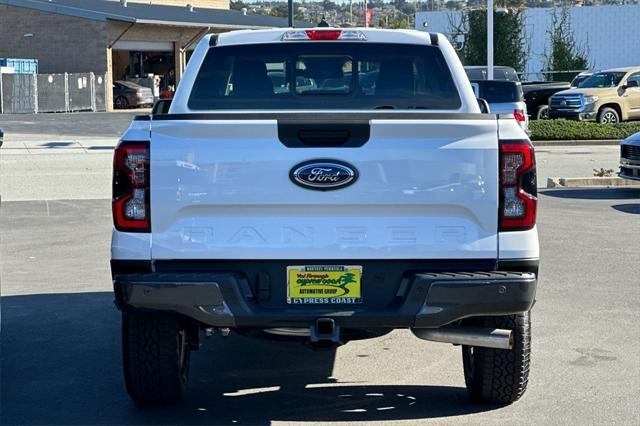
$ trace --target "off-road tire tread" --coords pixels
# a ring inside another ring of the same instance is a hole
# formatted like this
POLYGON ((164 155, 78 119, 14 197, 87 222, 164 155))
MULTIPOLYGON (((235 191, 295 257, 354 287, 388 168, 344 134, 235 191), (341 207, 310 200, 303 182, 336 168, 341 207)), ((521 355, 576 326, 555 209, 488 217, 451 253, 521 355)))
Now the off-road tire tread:
POLYGON ((531 337, 530 312, 506 316, 475 318, 475 323, 484 327, 488 327, 514 330, 514 336, 513 349, 508 350, 474 347, 474 359, 475 374, 471 377, 465 370, 465 382, 472 398, 479 401, 501 403, 511 403, 520 399, 525 392, 527 387, 530 367, 531 337))
MULTIPOLYGON (((123 359, 125 382, 128 393, 135 402, 142 405, 175 403, 183 399, 187 384, 180 367, 180 351, 178 335, 182 328, 179 317, 165 314, 143 313, 123 313, 122 331, 123 347, 123 359)), ((189 359, 187 350, 186 356, 187 368, 189 359)))

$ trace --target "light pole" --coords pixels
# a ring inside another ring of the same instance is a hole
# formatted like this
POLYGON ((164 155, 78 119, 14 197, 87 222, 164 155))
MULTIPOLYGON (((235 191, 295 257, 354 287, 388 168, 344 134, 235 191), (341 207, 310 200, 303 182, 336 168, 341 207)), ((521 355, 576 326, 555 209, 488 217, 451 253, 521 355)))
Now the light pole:
POLYGON ((353 0, 350 0, 350 25, 353 26, 353 0))
POLYGON ((493 0, 488 0, 487 9, 487 78, 492 81, 494 77, 494 68, 493 45, 494 29, 493 20, 494 16, 493 11, 493 0))

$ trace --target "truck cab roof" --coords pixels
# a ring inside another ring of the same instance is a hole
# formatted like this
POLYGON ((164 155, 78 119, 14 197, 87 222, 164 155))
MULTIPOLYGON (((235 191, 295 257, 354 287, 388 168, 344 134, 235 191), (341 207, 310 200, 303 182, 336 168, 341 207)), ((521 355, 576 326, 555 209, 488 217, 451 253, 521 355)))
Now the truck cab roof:
POLYGON ((379 109, 422 110, 478 113, 479 108, 457 54, 446 38, 439 34, 409 30, 317 27, 313 28, 284 28, 260 30, 246 30, 205 36, 196 47, 174 97, 169 113, 183 113, 231 110, 338 110, 375 110, 379 109), (324 102, 314 102, 312 97, 329 96, 324 102), (398 77, 394 72, 399 75, 414 76, 411 84, 408 78, 398 77), (240 98, 254 98, 255 102, 247 102, 240 98), (382 84, 376 92, 375 86, 379 79, 382 84), (198 106, 195 97, 200 97, 202 101, 198 106), (214 75, 226 75, 222 80, 214 75), (342 67, 336 64, 343 59, 342 67), (268 88, 268 78, 273 85, 268 88))
MULTIPOLYGON (((382 43, 421 44, 437 44, 438 38, 445 38, 436 34, 413 30, 378 29, 357 27, 351 28, 317 27, 312 28, 278 28, 259 30, 242 30, 204 36, 212 44, 211 40, 215 40, 215 45, 219 46, 247 44, 303 41, 312 41, 311 37, 306 40, 302 34, 321 34, 340 33, 344 37, 334 39, 338 41, 356 41, 382 43), (298 37, 288 39, 285 35, 293 35, 298 37)), ((323 38, 317 40, 331 40, 331 38, 323 38)))

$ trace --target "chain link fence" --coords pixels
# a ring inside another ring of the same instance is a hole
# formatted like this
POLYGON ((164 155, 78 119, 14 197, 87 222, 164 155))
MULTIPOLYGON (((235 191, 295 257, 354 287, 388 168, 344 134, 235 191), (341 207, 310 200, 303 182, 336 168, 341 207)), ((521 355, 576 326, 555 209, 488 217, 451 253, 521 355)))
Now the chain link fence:
POLYGON ((94 99, 93 111, 106 111, 106 103, 107 95, 106 78, 101 75, 95 75, 94 78, 94 84, 92 85, 93 93, 93 101, 94 99))
POLYGON ((92 101, 92 93, 93 91, 91 87, 93 73, 72 73, 67 75, 68 81, 69 109, 70 112, 83 111, 87 111, 92 109, 93 102, 92 101))
POLYGON ((573 78, 579 74, 591 72, 588 70, 567 70, 565 71, 542 71, 522 72, 518 72, 519 77, 523 81, 565 81, 570 82, 573 78))
POLYGON ((92 73, 66 73, 62 74, 0 74, 0 113, 10 114, 56 112, 97 111, 105 111, 107 95, 106 76, 92 73))
POLYGON ((2 74, 2 83, 0 87, 2 91, 1 97, 2 113, 32 113, 37 112, 37 81, 34 74, 2 74))
POLYGON ((67 81, 65 74, 51 74, 47 75, 43 74, 36 75, 38 92, 38 107, 37 112, 64 112, 68 111, 67 81))

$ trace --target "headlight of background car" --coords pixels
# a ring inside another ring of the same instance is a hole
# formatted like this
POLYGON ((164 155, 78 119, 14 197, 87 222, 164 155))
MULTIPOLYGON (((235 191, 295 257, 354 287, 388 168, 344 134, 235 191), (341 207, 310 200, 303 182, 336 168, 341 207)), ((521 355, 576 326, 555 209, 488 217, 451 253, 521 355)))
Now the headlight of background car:
POLYGON ((585 96, 584 99, 585 104, 590 104, 595 103, 598 99, 598 97, 596 96, 585 96))

